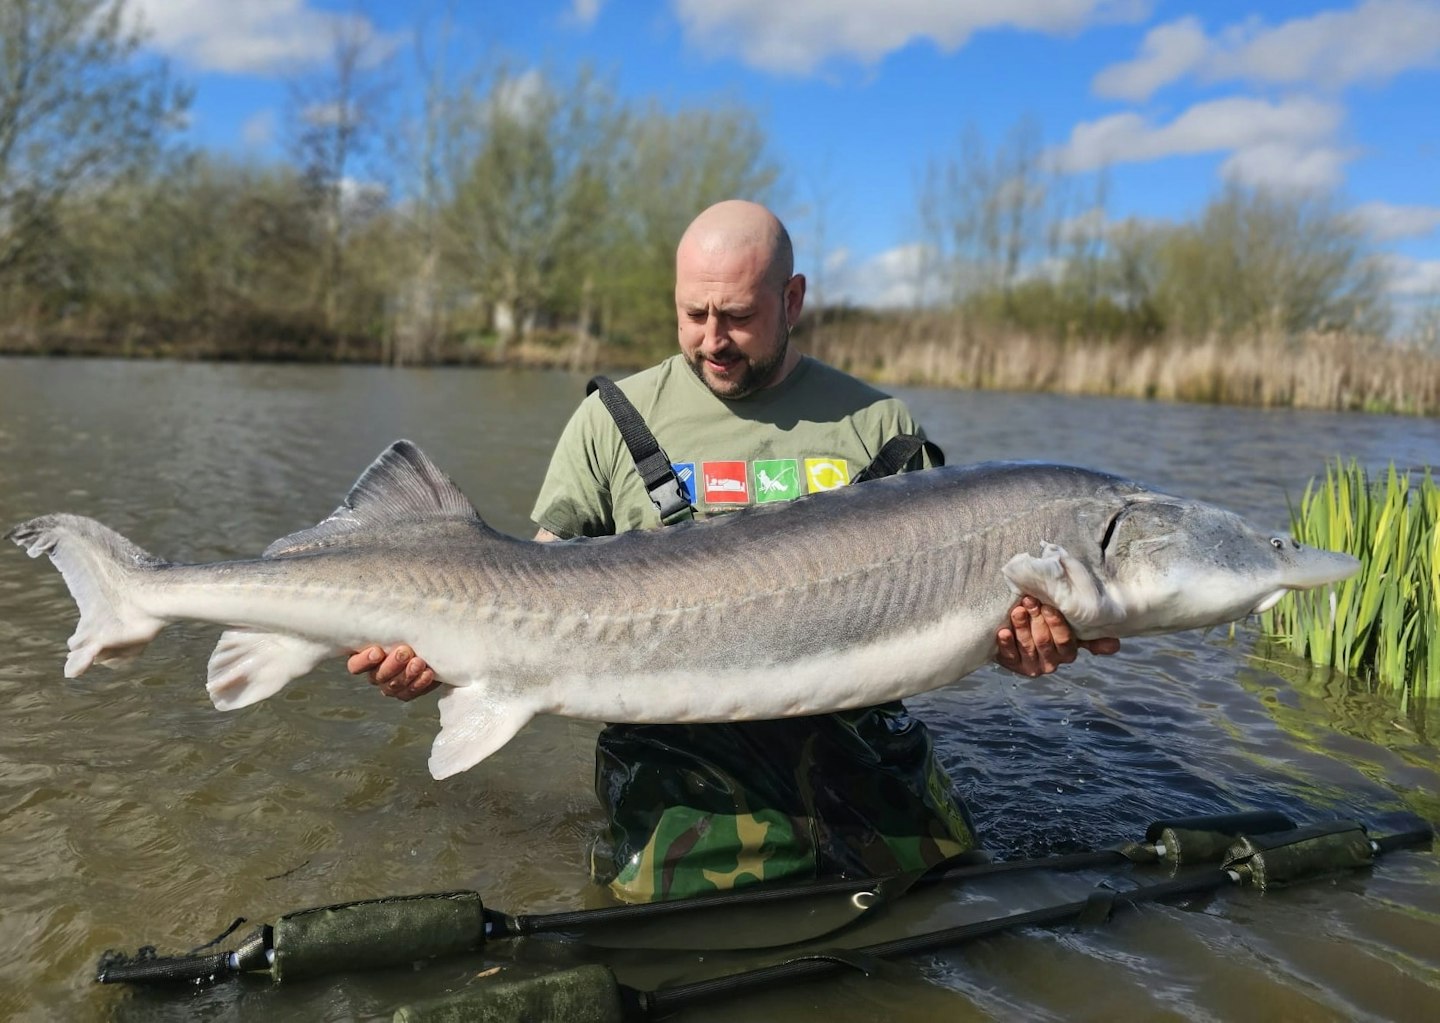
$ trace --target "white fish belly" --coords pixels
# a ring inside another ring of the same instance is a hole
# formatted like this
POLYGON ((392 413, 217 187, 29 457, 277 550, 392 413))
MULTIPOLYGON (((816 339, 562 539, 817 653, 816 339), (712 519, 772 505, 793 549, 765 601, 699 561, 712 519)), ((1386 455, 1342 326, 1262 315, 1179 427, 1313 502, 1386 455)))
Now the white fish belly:
POLYGON ((800 659, 780 659, 768 664, 692 670, 682 663, 658 671, 611 672, 597 651, 592 674, 568 673, 535 694, 537 711, 602 721, 641 723, 692 723, 791 717, 868 706, 939 688, 979 668, 994 657, 996 624, 960 613, 882 641, 800 659))

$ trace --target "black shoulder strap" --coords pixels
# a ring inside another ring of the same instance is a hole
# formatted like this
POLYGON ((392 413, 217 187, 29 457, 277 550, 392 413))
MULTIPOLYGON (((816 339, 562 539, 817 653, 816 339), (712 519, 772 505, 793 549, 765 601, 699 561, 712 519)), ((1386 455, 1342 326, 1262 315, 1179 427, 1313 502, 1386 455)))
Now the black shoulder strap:
POLYGON ((667 525, 693 518, 694 513, 685 490, 675 475, 670 461, 639 413, 614 382, 604 376, 596 376, 587 383, 586 395, 599 390, 601 401, 614 420, 652 502, 659 512, 662 524, 667 525))
POLYGON ((901 434, 891 439, 884 445, 871 463, 851 480, 852 484, 890 476, 902 471, 923 448, 934 466, 943 466, 945 462, 943 451, 931 441, 912 435, 901 434))

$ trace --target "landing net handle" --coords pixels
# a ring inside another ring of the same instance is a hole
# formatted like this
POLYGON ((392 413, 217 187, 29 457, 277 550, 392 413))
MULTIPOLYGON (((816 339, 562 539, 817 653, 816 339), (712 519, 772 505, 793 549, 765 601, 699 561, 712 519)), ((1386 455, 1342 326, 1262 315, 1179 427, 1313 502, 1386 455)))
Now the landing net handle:
POLYGON ((134 983, 199 982, 225 979, 242 972, 268 970, 277 983, 343 971, 390 967, 442 956, 472 951, 484 944, 488 915, 477 892, 456 891, 358 901, 300 910, 280 917, 273 926, 261 926, 232 952, 204 952, 222 940, 230 931, 184 956, 158 957, 153 946, 142 947, 135 956, 109 950, 101 959, 96 978, 99 983, 134 983))
POLYGON ((143 946, 132 956, 110 949, 102 956, 97 969, 96 980, 100 983, 120 983, 145 984, 186 982, 202 983, 225 979, 238 973, 267 967, 272 929, 268 925, 259 927, 234 950, 206 953, 193 952, 182 956, 159 956, 154 946, 143 946))
POLYGON ((1238 835, 1293 830, 1294 822, 1276 812, 1254 811, 1212 816, 1174 818, 1153 822, 1145 835, 1150 844, 1131 843, 1108 849, 1025 860, 995 863, 973 853, 951 859, 922 874, 810 882, 771 888, 759 886, 697 899, 603 908, 537 916, 511 916, 485 908, 476 892, 457 891, 364 900, 295 911, 258 930, 232 952, 209 951, 245 921, 237 920, 224 934, 184 955, 161 957, 148 945, 132 956, 110 950, 102 958, 97 971, 98 982, 146 984, 222 980, 243 972, 268 971, 276 982, 351 970, 389 967, 474 950, 490 939, 586 928, 729 906, 766 903, 797 897, 879 890, 876 885, 897 882, 886 899, 900 895, 913 883, 956 881, 1013 871, 1086 869, 1128 860, 1136 863, 1217 861, 1238 835))

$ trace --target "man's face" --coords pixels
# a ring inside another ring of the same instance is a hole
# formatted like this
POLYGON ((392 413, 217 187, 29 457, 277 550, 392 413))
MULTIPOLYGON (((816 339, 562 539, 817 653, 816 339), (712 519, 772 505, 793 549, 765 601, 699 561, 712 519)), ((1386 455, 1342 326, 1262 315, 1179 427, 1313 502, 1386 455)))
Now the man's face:
POLYGON ((779 382, 793 365, 788 346, 789 324, 798 313, 804 290, 803 278, 796 276, 783 284, 767 278, 768 265, 763 250, 707 251, 694 247, 683 247, 677 256, 676 299, 680 350, 692 370, 716 396, 727 399, 739 399, 779 382))

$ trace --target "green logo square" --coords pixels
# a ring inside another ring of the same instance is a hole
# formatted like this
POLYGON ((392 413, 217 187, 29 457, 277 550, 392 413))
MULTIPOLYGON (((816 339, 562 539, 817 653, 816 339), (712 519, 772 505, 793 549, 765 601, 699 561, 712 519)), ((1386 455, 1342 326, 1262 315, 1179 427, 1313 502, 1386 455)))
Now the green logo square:
POLYGON ((798 462, 794 459, 772 459, 768 460, 755 460, 754 465, 756 504, 792 500, 800 496, 801 491, 798 462))

